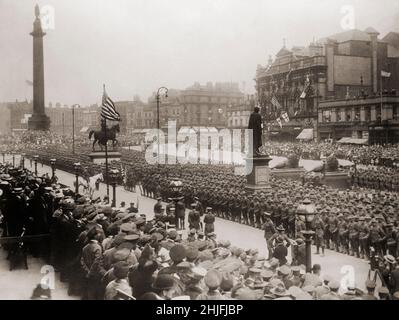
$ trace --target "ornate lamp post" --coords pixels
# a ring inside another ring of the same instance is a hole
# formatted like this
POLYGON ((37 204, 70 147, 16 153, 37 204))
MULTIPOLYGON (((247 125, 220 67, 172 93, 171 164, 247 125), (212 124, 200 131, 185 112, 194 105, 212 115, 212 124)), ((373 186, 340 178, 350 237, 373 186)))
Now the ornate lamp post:
POLYGON ((111 169, 109 173, 110 178, 113 190, 113 194, 112 205, 110 206, 115 207, 116 207, 116 188, 118 180, 120 174, 119 170, 115 169, 111 169))
POLYGON ((15 153, 14 152, 10 153, 12 154, 12 159, 13 167, 15 167, 15 153))
POLYGON ((81 167, 81 165, 78 161, 77 163, 74 163, 75 175, 75 194, 77 195, 79 192, 79 171, 81 167))
POLYGON ((165 98, 168 98, 168 88, 164 87, 160 87, 157 91, 156 97, 157 107, 157 125, 158 133, 157 137, 158 147, 158 156, 159 158, 160 150, 160 136, 159 132, 160 128, 160 103, 161 93, 163 90, 165 94, 165 98))
POLYGON ((311 230, 311 224, 314 218, 316 213, 316 209, 314 205, 309 199, 305 199, 298 207, 297 211, 297 215, 301 221, 305 222, 306 230, 301 231, 305 238, 306 250, 306 272, 311 272, 312 267, 311 256, 311 250, 312 236, 316 233, 311 230))
POLYGON ((39 157, 40 156, 37 155, 33 156, 34 160, 35 175, 37 176, 38 172, 37 171, 37 162, 39 157))
POLYGON ((53 180, 55 176, 55 172, 56 168, 55 170, 56 159, 52 158, 54 159, 50 159, 50 161, 52 172, 52 178, 53 180))

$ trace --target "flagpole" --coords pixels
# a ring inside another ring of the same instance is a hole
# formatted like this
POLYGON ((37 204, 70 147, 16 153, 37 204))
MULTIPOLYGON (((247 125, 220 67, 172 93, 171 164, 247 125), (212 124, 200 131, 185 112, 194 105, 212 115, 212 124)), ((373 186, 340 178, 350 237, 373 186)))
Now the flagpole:
MULTIPOLYGON (((103 118, 104 122, 105 143, 105 159, 106 177, 106 187, 107 195, 109 198, 109 182, 108 165, 108 156, 107 139, 107 123, 106 118, 103 118)), ((103 86, 103 96, 105 93, 105 83, 103 86)))

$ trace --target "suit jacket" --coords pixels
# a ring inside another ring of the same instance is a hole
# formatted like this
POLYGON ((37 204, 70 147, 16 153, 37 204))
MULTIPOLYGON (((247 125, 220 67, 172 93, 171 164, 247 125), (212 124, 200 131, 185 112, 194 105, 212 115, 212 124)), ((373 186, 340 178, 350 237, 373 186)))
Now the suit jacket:
POLYGON ((93 264, 96 259, 101 257, 102 255, 102 248, 100 244, 96 241, 92 240, 82 249, 81 265, 86 274, 89 274, 91 268, 93 264))

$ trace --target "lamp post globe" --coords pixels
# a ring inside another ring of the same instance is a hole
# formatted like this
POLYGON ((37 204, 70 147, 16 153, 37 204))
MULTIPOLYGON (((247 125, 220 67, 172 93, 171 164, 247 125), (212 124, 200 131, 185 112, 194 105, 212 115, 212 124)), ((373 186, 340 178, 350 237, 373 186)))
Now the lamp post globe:
POLYGON ((112 186, 113 190, 113 194, 112 205, 110 206, 115 207, 116 207, 116 188, 118 180, 120 173, 120 171, 116 169, 111 169, 109 173, 112 186))

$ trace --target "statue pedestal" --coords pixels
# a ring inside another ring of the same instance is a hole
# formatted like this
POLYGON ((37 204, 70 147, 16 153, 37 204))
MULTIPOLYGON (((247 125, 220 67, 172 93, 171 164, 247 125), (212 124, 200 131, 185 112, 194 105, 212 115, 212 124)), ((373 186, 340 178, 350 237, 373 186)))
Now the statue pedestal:
MULTIPOLYGON (((89 156, 92 162, 98 164, 104 164, 105 162, 105 151, 95 151, 91 153, 90 152, 89 156)), ((110 151, 108 151, 108 163, 110 163, 113 161, 120 161, 122 156, 120 152, 110 151)))
POLYGON ((251 191, 266 189, 270 188, 269 179, 270 181, 270 169, 268 165, 272 159, 267 155, 256 157, 250 157, 246 158, 246 165, 247 179, 246 190, 251 191))
POLYGON ((29 118, 28 123, 28 129, 31 130, 35 131, 38 130, 46 131, 50 129, 50 119, 47 115, 43 114, 34 114, 29 118))

